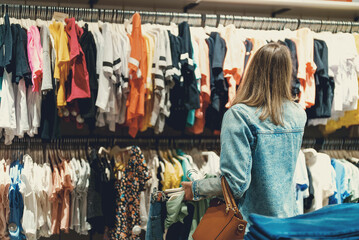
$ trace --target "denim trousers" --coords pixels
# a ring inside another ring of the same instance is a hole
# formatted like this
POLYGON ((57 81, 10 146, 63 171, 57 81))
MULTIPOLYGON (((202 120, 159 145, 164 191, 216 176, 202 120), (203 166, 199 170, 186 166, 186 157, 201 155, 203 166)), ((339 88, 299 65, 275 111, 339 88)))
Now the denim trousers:
POLYGON ((359 239, 359 204, 354 203, 352 204, 348 204, 330 205, 313 212, 289 218, 278 218, 262 216, 257 214, 251 214, 249 218, 252 224, 249 229, 249 233, 245 236, 245 240, 289 239, 354 239, 359 239))
POLYGON ((164 223, 166 216, 166 202, 151 201, 150 209, 149 212, 149 216, 147 225, 147 229, 145 237, 146 240, 163 240, 164 228, 164 223))

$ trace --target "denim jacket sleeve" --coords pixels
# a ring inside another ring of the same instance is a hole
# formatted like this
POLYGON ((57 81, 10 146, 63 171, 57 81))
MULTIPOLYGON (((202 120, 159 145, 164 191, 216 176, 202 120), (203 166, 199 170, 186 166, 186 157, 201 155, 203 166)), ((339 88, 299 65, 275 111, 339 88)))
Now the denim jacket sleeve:
MULTIPOLYGON (((222 124, 221 135, 221 150, 220 163, 222 176, 225 176, 232 191, 233 195, 236 200, 240 199, 248 188, 250 184, 251 180, 252 156, 252 151, 255 146, 255 136, 253 133, 253 127, 250 123, 248 117, 245 117, 245 113, 241 112, 240 108, 237 105, 232 107, 225 113, 222 124)), ((220 178, 216 178, 212 179, 206 179, 194 181, 192 187, 195 201, 205 197, 219 196, 223 195, 221 187, 220 178)))

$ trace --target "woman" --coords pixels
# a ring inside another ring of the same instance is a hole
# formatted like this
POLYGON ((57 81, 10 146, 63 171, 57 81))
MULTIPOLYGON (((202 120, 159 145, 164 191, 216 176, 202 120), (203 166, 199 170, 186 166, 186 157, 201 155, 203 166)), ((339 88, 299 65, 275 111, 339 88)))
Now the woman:
MULTIPOLYGON (((270 43, 259 49, 253 57, 231 107, 224 115, 221 132, 221 149, 220 164, 222 176, 226 177, 235 199, 245 219, 252 213, 278 217, 288 217, 296 215, 295 186, 293 180, 297 157, 300 150, 306 119, 305 111, 292 99, 290 86, 292 66, 289 50, 284 46, 274 43, 270 43)), ((202 198, 223 195, 219 178, 212 178, 183 183, 186 200, 198 200, 202 198)))

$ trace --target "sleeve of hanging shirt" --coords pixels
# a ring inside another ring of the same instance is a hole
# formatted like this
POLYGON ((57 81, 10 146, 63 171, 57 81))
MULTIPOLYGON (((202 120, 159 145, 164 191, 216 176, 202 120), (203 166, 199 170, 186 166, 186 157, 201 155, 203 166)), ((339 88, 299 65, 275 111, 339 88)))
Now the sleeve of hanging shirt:
POLYGON ((50 51, 50 44, 51 44, 50 40, 49 31, 47 27, 46 26, 42 26, 40 31, 42 48, 43 68, 43 72, 41 90, 44 91, 53 89, 52 82, 51 64, 50 51))
MULTIPOLYGON (((113 73, 116 75, 120 76, 122 69, 121 70, 122 64, 121 65, 122 58, 122 49, 123 43, 122 43, 118 33, 114 33, 112 34, 113 44, 113 73)), ((117 82, 116 76, 114 76, 115 78, 115 82, 117 82)))
POLYGON ((113 66, 114 52, 113 41, 112 37, 111 26, 107 23, 106 22, 103 26, 104 36, 104 46, 103 65, 103 70, 104 74, 108 80, 112 80, 114 83, 116 80, 116 78, 113 73, 114 71, 113 66))

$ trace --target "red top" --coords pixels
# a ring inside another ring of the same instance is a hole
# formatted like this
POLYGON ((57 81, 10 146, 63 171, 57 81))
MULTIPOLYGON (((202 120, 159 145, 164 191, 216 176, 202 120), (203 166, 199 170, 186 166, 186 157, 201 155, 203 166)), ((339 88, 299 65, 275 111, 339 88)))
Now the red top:
POLYGON ((70 53, 70 63, 72 74, 70 89, 68 89, 67 102, 70 102, 75 99, 84 98, 90 98, 91 96, 90 92, 89 79, 89 75, 87 69, 86 63, 85 56, 81 47, 79 43, 79 39, 83 33, 83 29, 78 26, 75 22, 75 18, 65 19, 66 24, 65 29, 68 36, 68 40, 70 53))

